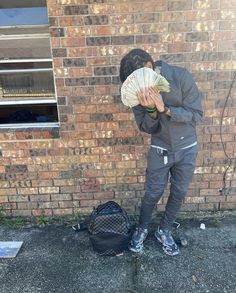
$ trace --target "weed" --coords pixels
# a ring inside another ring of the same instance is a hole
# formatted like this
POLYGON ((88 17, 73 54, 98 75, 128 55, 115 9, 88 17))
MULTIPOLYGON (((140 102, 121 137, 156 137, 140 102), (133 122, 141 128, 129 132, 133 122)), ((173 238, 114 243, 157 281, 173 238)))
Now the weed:
POLYGON ((134 214, 136 215, 131 215, 130 217, 131 221, 135 226, 138 225, 139 221, 139 215, 134 214))
POLYGON ((27 221, 27 218, 22 216, 18 216, 14 218, 7 217, 4 213, 0 211, 0 224, 9 226, 10 227, 14 228, 18 228, 23 226, 26 225, 27 221))
POLYGON ((5 224, 6 218, 6 217, 0 210, 0 224, 5 224))
POLYGON ((73 218, 70 219, 71 224, 77 224, 85 221, 86 220, 86 216, 84 215, 82 215, 78 213, 76 214, 75 214, 73 218))
POLYGON ((41 226, 39 227, 43 227, 49 224, 50 222, 49 216, 48 218, 45 214, 45 212, 42 208, 40 214, 36 219, 36 225, 41 226))
POLYGON ((27 221, 26 217, 20 216, 19 216, 15 218, 14 221, 14 225, 20 227, 18 226, 22 226, 26 225, 27 221))

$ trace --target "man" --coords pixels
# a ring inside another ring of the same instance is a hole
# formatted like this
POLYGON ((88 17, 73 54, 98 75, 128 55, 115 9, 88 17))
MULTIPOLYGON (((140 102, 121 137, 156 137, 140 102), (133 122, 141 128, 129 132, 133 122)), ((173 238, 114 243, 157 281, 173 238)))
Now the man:
POLYGON ((163 194, 170 175, 170 192, 165 211, 155 235, 158 241, 162 243, 163 252, 171 256, 179 254, 179 249, 171 234, 172 226, 181 207, 182 202, 187 192, 194 173, 197 149, 196 124, 202 117, 201 95, 190 73, 184 68, 169 65, 162 61, 154 62, 151 56, 146 52, 140 49, 134 49, 122 58, 120 66, 120 78, 122 83, 135 70, 142 67, 148 67, 154 69, 167 79, 170 85, 170 93, 160 93, 154 88, 150 88, 137 94, 140 104, 132 108, 136 122, 140 130, 145 132, 151 134, 151 145, 148 152, 145 188, 145 194, 141 204, 139 224, 135 231, 131 241, 129 249, 134 252, 140 252, 143 248, 143 243, 148 234, 148 227, 155 206, 163 194))

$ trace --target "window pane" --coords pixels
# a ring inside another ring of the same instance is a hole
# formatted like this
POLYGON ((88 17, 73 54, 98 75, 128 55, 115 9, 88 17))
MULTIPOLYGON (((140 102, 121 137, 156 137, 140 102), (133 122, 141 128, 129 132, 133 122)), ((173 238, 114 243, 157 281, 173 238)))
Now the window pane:
POLYGON ((47 0, 0 0, 0 7, 3 8, 15 8, 32 7, 46 7, 47 5, 47 0))
POLYGON ((0 124, 31 123, 57 122, 58 121, 57 108, 56 104, 46 105, 40 104, 42 105, 28 105, 20 106, 22 105, 13 106, 15 105, 9 106, 1 106, 0 109, 0 124))
POLYGON ((1 38, 8 38, 12 36, 19 37, 23 35, 27 35, 27 34, 31 35, 35 34, 47 34, 49 38, 49 27, 47 23, 47 25, 37 26, 33 26, 11 27, 4 27, 0 26, 0 32, 1 38))
MULTIPOLYGON (((37 98, 50 97, 54 96, 54 92, 53 73, 51 69, 48 71, 39 71, 33 72, 35 71, 23 72, 15 72, 0 74, 0 102, 1 98, 5 100, 14 98, 13 99, 17 100, 18 99, 37 98)), ((33 69, 28 69, 31 70, 33 69)))
POLYGON ((47 69, 52 68, 52 62, 48 61, 42 62, 22 62, 16 62, 12 61, 11 63, 0 63, 0 75, 3 70, 15 70, 19 69, 21 70, 28 69, 47 69))
POLYGON ((51 58, 50 42, 50 38, 44 37, 46 38, 35 38, 13 39, 4 39, 0 41, 0 60, 15 59, 22 59, 43 58, 51 58))
POLYGON ((46 24, 48 23, 47 8, 45 7, 35 7, 31 8, 26 7, 28 8, 10 8, 0 9, 0 26, 5 26, 26 25, 35 25, 46 24))

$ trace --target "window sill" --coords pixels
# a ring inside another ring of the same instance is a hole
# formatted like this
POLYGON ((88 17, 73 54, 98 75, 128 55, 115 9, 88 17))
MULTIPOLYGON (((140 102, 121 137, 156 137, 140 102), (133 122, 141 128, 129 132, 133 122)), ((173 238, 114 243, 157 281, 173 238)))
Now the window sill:
POLYGON ((49 139, 55 139, 60 138, 60 126, 58 122, 51 122, 49 123, 38 123, 16 124, 0 124, 0 141, 25 140, 49 139))
POLYGON ((5 106, 12 105, 32 105, 37 104, 35 105, 46 104, 56 104, 56 102, 57 102, 55 98, 40 97, 40 101, 38 97, 37 98, 37 99, 22 98, 21 96, 20 100, 15 99, 17 98, 12 98, 7 100, 6 98, 5 101, 2 97, 0 100, 0 105, 7 105, 5 106))
POLYGON ((18 129, 35 128, 42 128, 55 127, 59 127, 59 123, 57 122, 49 122, 45 123, 24 123, 4 124, 0 124, 0 129, 18 129))

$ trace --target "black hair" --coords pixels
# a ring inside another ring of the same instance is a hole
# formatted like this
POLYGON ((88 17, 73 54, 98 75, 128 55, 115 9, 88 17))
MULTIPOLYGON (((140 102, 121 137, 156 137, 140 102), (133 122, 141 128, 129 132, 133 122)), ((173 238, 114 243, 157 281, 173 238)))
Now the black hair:
POLYGON ((137 69, 145 66, 147 62, 151 62, 154 70, 155 66, 155 65, 153 60, 150 54, 145 51, 141 49, 133 49, 127 54, 123 57, 120 63, 120 79, 122 83, 123 83, 130 74, 137 69))

